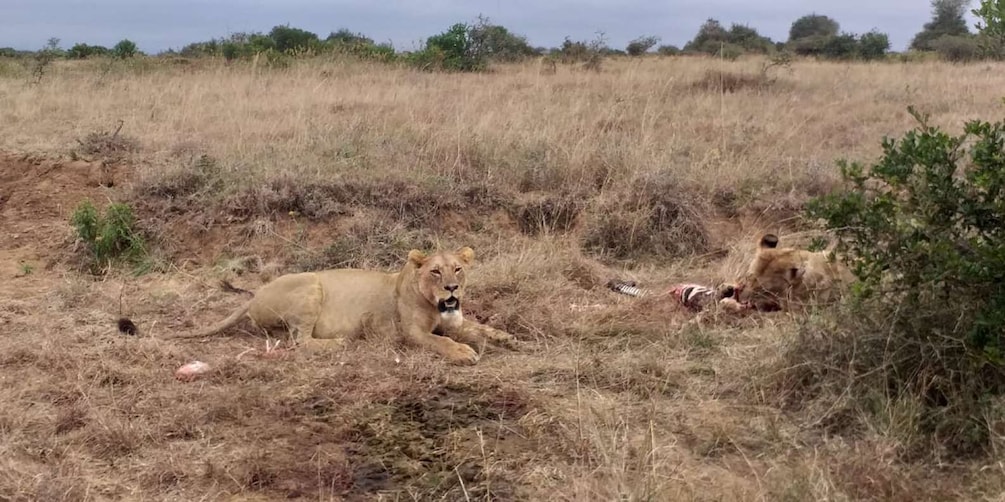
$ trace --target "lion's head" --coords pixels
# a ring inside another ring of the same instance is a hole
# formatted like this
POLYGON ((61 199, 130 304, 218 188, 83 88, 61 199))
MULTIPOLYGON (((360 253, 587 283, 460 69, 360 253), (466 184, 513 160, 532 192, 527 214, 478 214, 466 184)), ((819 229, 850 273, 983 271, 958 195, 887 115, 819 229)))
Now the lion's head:
POLYGON ((441 251, 429 256, 418 250, 413 250, 408 253, 408 261, 415 267, 418 290, 422 297, 437 308, 442 315, 449 315, 459 313, 460 304, 464 294, 466 281, 466 268, 472 264, 474 259, 474 251, 469 247, 464 247, 454 251, 441 251))
POLYGON ((772 234, 766 234, 761 237, 756 254, 751 262, 745 275, 735 287, 735 296, 738 301, 761 310, 779 310, 783 301, 794 298, 802 298, 817 286, 824 271, 817 270, 820 254, 793 248, 778 248, 779 238, 772 234))

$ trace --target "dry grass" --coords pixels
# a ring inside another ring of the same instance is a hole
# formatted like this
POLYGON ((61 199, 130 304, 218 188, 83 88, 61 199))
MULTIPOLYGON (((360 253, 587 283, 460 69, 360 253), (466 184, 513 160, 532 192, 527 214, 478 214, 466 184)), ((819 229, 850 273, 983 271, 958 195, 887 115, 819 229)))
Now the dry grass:
POLYGON ((34 87, 15 71, 0 78, 0 150, 70 156, 124 161, 99 173, 116 183, 93 183, 86 164, 0 158, 0 374, 0 500, 208 499, 685 500, 856 500, 995 499, 1004 489, 1000 464, 925 465, 899 462, 896 430, 880 428, 832 437, 764 398, 758 371, 772 364, 797 327, 784 314, 697 323, 662 296, 634 300, 602 287, 612 276, 630 277, 658 293, 675 282, 728 280, 741 269, 759 232, 771 230, 793 238, 801 203, 830 186, 836 157, 869 158, 879 153, 879 138, 910 127, 906 106, 915 105, 949 128, 997 108, 1005 79, 999 65, 797 63, 770 88, 739 86, 727 94, 695 86, 714 71, 756 75, 758 61, 730 63, 690 58, 605 61, 599 73, 568 69, 544 76, 533 63, 483 75, 438 75, 339 61, 298 62, 285 71, 197 61, 189 65, 60 63, 34 87), (265 341, 240 331, 206 342, 166 342, 157 337, 214 321, 243 299, 214 289, 219 277, 251 289, 279 272, 334 266, 397 267, 410 247, 474 245, 480 263, 470 279, 469 314, 527 341, 525 352, 490 351, 476 367, 460 368, 378 337, 329 353, 274 360, 236 355, 265 341), (74 273, 66 262, 69 211, 84 196, 131 200, 164 260, 166 272, 136 277, 115 273, 97 280, 74 273), (172 380, 171 371, 194 358, 215 368, 205 380, 187 384, 172 380), (114 321, 124 314, 138 323, 138 337, 117 334, 114 321), (27 275, 17 264, 36 264, 27 275))

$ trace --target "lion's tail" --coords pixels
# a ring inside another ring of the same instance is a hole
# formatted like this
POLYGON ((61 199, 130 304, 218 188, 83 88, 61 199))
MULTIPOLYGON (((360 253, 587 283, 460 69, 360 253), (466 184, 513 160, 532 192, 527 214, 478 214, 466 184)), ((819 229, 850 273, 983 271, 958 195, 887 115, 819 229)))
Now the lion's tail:
POLYGON ((242 294, 246 294, 253 297, 254 293, 251 291, 233 286, 229 281, 225 280, 220 280, 220 286, 222 290, 231 293, 242 294))
POLYGON ((244 304, 233 312, 230 316, 214 325, 197 332, 172 336, 167 338, 199 338, 214 335, 239 323, 242 318, 249 310, 253 300, 250 300, 244 304))

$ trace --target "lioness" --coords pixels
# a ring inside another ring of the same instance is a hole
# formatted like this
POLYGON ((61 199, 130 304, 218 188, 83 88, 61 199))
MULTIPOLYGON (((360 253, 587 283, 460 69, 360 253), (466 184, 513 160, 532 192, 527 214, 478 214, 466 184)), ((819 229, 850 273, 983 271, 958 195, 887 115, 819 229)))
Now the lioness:
POLYGON ((848 269, 831 256, 832 250, 816 252, 792 248, 778 248, 779 238, 772 234, 765 234, 760 239, 756 255, 751 262, 745 275, 734 287, 734 297, 742 304, 760 310, 777 310, 815 301, 824 302, 836 299, 842 286, 850 283, 854 278, 848 269))
POLYGON ((266 330, 287 329, 307 346, 338 344, 347 338, 361 334, 365 326, 372 323, 390 326, 408 342, 433 350, 455 363, 475 364, 480 356, 468 343, 483 345, 487 341, 512 347, 516 341, 512 335, 463 317, 461 307, 466 281, 465 268, 473 264, 474 252, 469 246, 452 252, 442 251, 428 256, 417 250, 410 251, 402 270, 392 273, 355 269, 338 269, 282 275, 260 288, 250 300, 221 322, 203 331, 182 337, 204 337, 218 333, 238 323, 247 314, 257 326, 266 330))

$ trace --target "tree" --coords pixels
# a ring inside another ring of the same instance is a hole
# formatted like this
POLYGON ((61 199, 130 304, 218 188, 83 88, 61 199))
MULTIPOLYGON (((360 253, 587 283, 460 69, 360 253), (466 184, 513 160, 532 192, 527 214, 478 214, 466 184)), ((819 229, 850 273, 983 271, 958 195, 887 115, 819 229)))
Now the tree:
POLYGON ((987 55, 1000 59, 1005 53, 1005 0, 981 0, 980 7, 971 11, 979 20, 975 26, 981 36, 982 47, 987 55))
POLYGON ((654 47, 660 40, 660 38, 655 36, 644 36, 631 41, 626 48, 627 53, 632 56, 640 56, 644 54, 654 47))
POLYGON ((889 49, 891 45, 887 34, 873 30, 860 36, 858 43, 859 49, 859 56, 866 60, 874 60, 883 58, 889 49))
POLYGON ((922 31, 915 36, 911 44, 912 49, 925 51, 932 50, 931 43, 938 38, 945 36, 965 36, 970 34, 964 17, 965 9, 971 0, 932 0, 933 15, 932 20, 924 25, 922 31))
POLYGON ((114 56, 121 59, 125 59, 133 57, 138 53, 137 46, 134 42, 127 39, 123 39, 112 48, 112 52, 114 56))
POLYGON ((792 42, 810 37, 826 37, 837 36, 840 28, 838 22, 825 15, 811 14, 798 19, 790 26, 789 42, 792 42))

